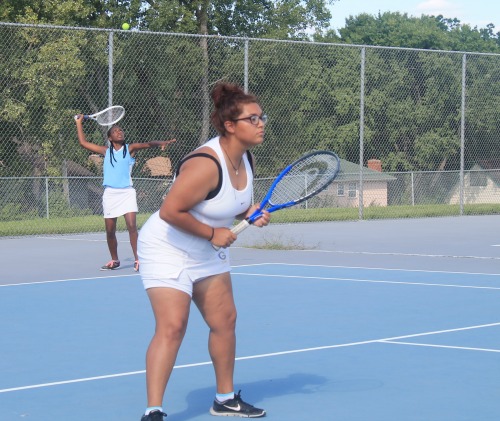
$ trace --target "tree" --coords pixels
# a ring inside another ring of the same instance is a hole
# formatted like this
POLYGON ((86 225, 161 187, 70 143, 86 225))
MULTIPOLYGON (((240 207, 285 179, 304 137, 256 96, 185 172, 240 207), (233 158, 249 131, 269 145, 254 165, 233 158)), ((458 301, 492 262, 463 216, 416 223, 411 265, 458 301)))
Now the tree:
POLYGON ((191 33, 200 33, 201 25, 206 14, 207 21, 206 33, 212 35, 250 37, 262 37, 284 39, 310 39, 310 34, 328 29, 331 16, 327 6, 339 0, 239 0, 235 1, 223 0, 199 0, 193 1, 159 0, 148 2, 144 16, 140 23, 140 28, 156 31, 165 31, 191 33))
POLYGON ((435 16, 422 15, 421 17, 409 17, 406 13, 392 12, 386 12, 373 15, 363 13, 356 16, 350 16, 346 21, 345 27, 340 29, 338 37, 330 32, 326 34, 325 38, 338 42, 367 45, 444 50, 488 52, 499 52, 500 32, 494 33, 494 25, 490 24, 485 28, 479 29, 463 24, 456 18, 446 18, 441 15, 435 16))

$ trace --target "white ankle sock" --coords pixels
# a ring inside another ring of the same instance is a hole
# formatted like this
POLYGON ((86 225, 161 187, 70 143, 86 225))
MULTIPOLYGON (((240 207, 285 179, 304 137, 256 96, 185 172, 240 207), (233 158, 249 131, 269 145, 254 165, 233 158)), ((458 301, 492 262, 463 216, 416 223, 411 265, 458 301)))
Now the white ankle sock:
POLYGON ((162 407, 148 407, 147 409, 146 407, 145 415, 149 415, 150 412, 155 411, 159 411, 163 412, 162 407))
POLYGON ((220 403, 222 403, 226 401, 234 398, 234 391, 226 394, 221 394, 217 393, 216 396, 216 400, 220 403))

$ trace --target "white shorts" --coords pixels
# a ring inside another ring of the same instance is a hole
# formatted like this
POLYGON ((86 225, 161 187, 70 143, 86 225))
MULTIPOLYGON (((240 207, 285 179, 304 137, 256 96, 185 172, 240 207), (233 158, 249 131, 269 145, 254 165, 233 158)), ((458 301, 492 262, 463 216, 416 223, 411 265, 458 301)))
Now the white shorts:
MULTIPOLYGON (((184 271, 176 278, 143 278, 143 284, 145 290, 152 288, 172 288, 183 292, 187 294, 192 298, 194 284, 201 281, 207 277, 199 279, 192 281, 185 271, 184 271)), ((142 271, 142 264, 141 269, 142 271)))
POLYGON ((159 218, 158 211, 148 219, 139 232, 138 247, 138 253, 141 264, 140 273, 145 289, 156 287, 168 287, 182 291, 192 296, 194 284, 210 276, 230 272, 229 250, 223 249, 216 251, 206 239, 193 236, 171 228, 168 224, 159 218))
POLYGON ((136 191, 133 187, 123 188, 119 188, 105 187, 102 201, 104 218, 114 218, 133 212, 138 213, 138 208, 136 196, 136 191))

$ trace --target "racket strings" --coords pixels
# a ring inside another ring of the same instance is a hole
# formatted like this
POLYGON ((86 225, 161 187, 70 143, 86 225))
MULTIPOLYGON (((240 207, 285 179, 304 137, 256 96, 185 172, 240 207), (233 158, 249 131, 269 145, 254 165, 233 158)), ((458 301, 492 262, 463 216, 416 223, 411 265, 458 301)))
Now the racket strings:
POLYGON ((110 109, 98 115, 97 114, 95 118, 98 123, 102 125, 110 125, 120 120, 123 114, 123 109, 120 107, 114 107, 110 109))
POLYGON ((269 201, 272 205, 302 200, 313 195, 322 190, 327 186, 336 175, 339 169, 339 162, 337 158, 329 154, 314 154, 296 162, 285 176, 280 181, 276 186, 269 201))

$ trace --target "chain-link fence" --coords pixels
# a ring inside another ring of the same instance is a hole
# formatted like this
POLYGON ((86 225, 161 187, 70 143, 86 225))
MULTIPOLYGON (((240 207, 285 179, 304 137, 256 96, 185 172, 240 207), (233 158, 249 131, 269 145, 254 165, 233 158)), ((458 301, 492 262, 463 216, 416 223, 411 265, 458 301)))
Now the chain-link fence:
MULTIPOLYGON (((319 197, 299 209, 287 211, 287 220, 302 221, 365 217, 370 212, 378 212, 379 217, 422 216, 422 207, 430 214, 496 213, 500 207, 500 55, 208 36, 8 24, 0 24, 0 235, 10 235, 102 230, 102 161, 79 146, 73 116, 77 113, 91 113, 115 104, 124 105, 127 114, 121 122, 129 142, 177 139, 164 153, 156 149, 140 151, 132 174, 138 195, 139 223, 159 207, 171 181, 171 171, 184 155, 215 134, 209 123, 210 91, 219 80, 236 82, 258 96, 269 119, 264 143, 253 151, 256 158, 255 200, 284 165, 311 149, 335 150, 342 159, 342 172, 336 183, 319 197)), ((105 129, 88 121, 84 126, 88 140, 104 145, 105 129)))

